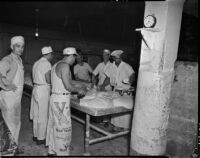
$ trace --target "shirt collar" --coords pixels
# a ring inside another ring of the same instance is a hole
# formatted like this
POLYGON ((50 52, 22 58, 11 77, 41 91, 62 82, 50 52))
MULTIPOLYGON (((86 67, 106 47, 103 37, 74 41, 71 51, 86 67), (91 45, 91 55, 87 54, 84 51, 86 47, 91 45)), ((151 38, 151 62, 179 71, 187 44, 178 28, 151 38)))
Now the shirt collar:
POLYGON ((104 61, 102 62, 105 66, 106 65, 110 64, 112 62, 109 61, 105 64, 104 61))
POLYGON ((124 62, 122 60, 118 67, 116 65, 114 60, 113 65, 116 66, 118 69, 122 64, 123 66, 124 62))
POLYGON ((41 56, 41 60, 49 61, 46 59, 47 58, 42 57, 41 56))
POLYGON ((11 55, 12 56, 16 59, 21 61, 22 63, 22 61, 21 57, 12 52, 11 55))

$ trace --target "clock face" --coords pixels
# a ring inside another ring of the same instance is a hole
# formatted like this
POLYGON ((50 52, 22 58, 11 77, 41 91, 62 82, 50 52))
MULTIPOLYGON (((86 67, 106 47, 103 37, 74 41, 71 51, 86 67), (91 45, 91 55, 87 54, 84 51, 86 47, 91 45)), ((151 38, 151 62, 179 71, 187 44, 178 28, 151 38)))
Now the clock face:
POLYGON ((151 15, 149 15, 145 17, 144 21, 144 25, 146 28, 150 28, 154 27, 156 23, 156 19, 155 16, 151 15))

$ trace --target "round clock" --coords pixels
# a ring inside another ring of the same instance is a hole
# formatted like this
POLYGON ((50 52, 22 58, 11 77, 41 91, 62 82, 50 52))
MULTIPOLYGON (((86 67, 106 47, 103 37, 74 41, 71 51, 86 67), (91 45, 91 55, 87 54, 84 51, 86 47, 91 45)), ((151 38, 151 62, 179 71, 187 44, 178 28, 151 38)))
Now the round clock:
POLYGON ((147 15, 144 19, 144 27, 149 28, 153 28, 156 24, 156 17, 153 15, 147 15))

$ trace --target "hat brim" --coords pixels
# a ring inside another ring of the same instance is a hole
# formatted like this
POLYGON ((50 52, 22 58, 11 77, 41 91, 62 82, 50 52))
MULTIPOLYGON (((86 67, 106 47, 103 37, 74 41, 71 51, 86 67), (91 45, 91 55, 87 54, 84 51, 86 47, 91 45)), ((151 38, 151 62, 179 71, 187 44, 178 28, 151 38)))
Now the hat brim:
POLYGON ((49 54, 54 52, 53 51, 50 52, 42 54, 45 55, 49 54))
POLYGON ((65 55, 79 55, 76 53, 71 53, 69 54, 62 54, 65 55))

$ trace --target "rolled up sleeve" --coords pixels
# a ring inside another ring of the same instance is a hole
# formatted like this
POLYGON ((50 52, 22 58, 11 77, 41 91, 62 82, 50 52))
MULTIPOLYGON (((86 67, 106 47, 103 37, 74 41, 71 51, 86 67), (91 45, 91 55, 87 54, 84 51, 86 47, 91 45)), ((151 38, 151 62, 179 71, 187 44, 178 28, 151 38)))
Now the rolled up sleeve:
POLYGON ((8 71, 10 67, 9 62, 6 60, 1 60, 0 63, 0 74, 5 77, 6 77, 8 71))
POLYGON ((94 71, 93 70, 93 74, 96 76, 99 72, 100 66, 100 64, 98 64, 94 71))
POLYGON ((89 64, 87 62, 86 65, 88 69, 89 72, 92 73, 93 73, 93 71, 89 64))
POLYGON ((42 63, 44 64, 42 65, 44 73, 45 73, 51 70, 51 64, 47 62, 44 62, 46 63, 42 63))

